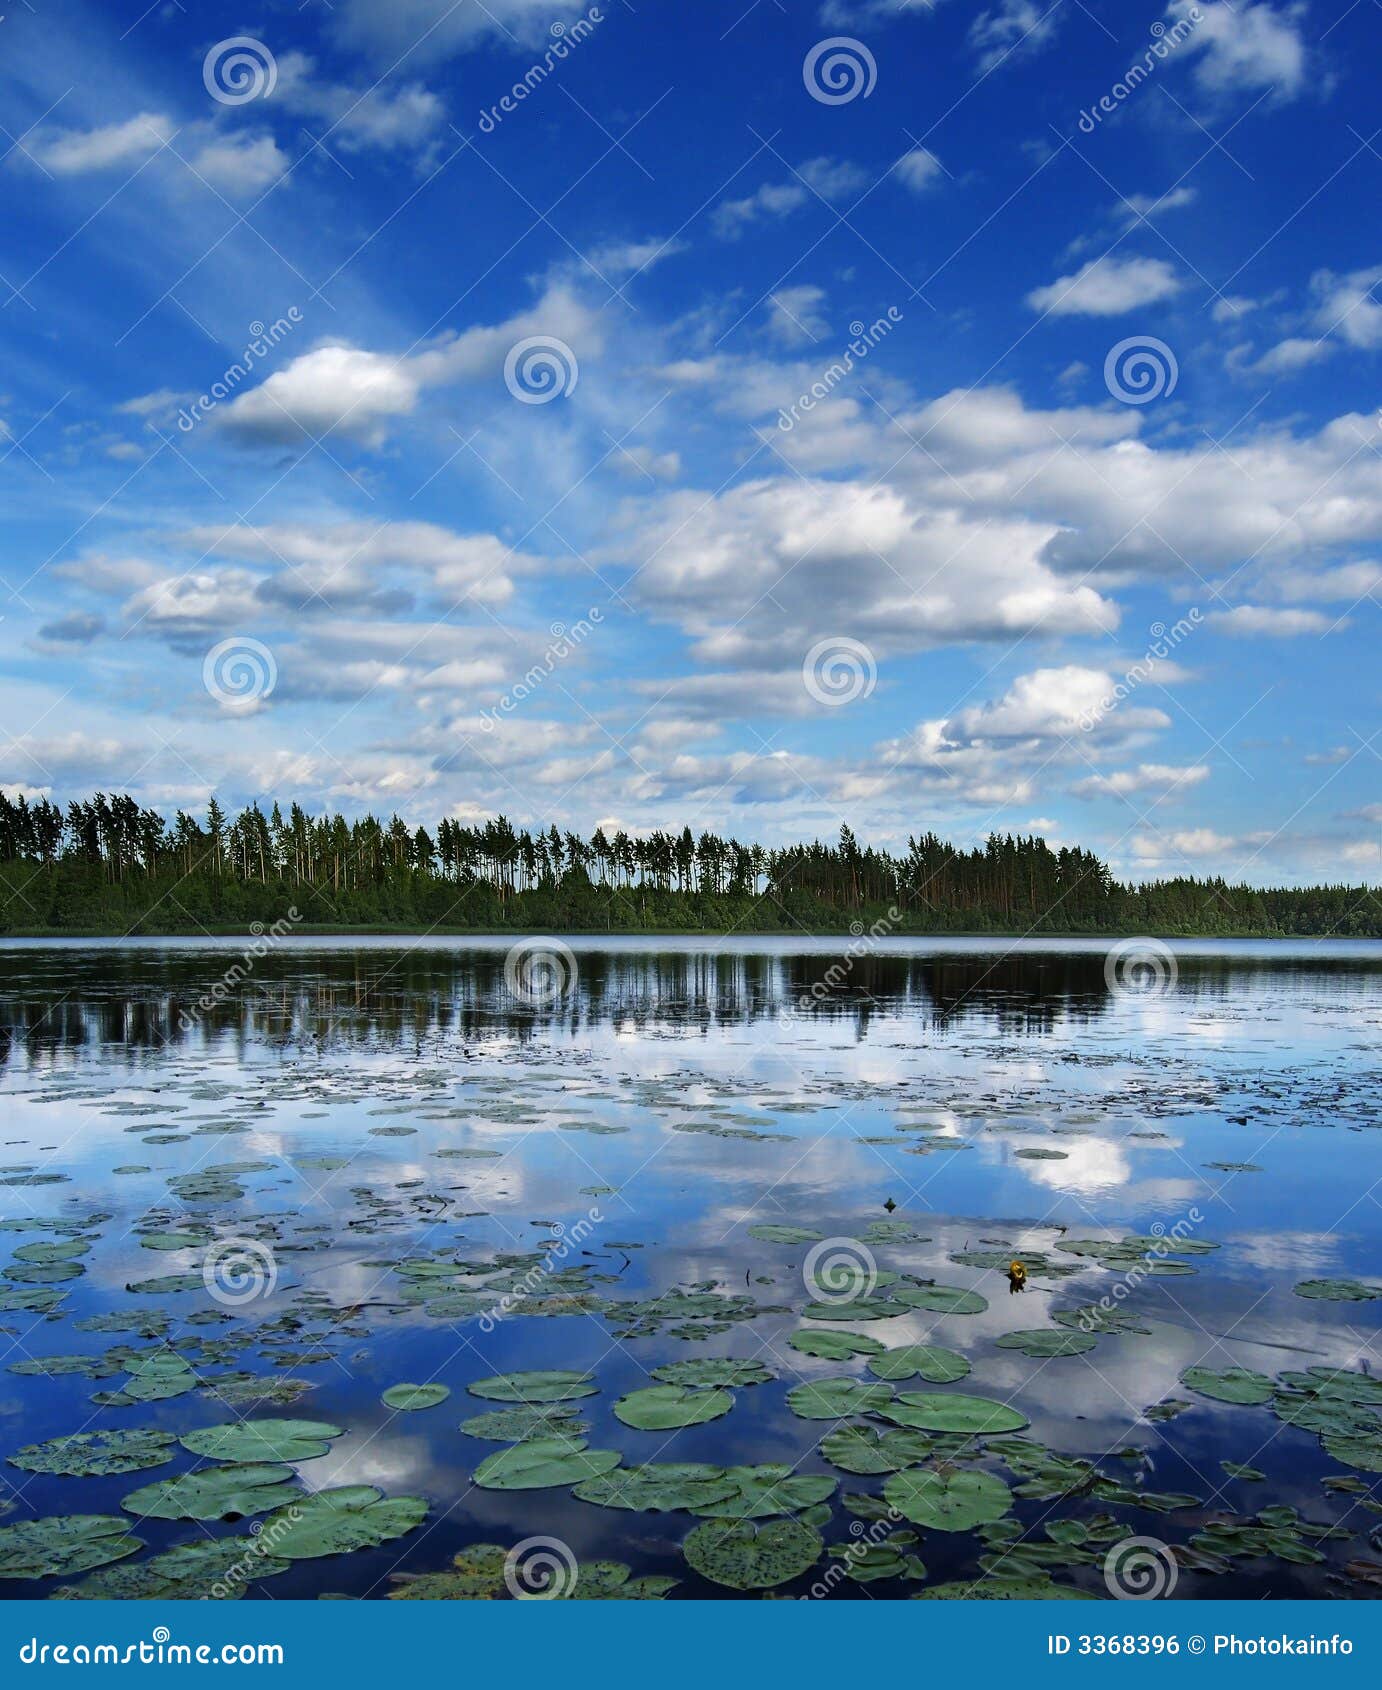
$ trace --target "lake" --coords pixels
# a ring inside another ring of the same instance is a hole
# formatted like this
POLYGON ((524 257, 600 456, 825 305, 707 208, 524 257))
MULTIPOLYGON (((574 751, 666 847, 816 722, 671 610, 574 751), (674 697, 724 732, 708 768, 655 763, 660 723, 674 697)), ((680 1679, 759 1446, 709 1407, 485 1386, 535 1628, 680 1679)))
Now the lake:
POLYGON ((264 935, 256 940, 0 944, 0 1361, 6 1437, 0 1494, 0 1591, 9 1596, 684 1597, 1132 1594, 1266 1598, 1376 1596, 1382 1564, 1382 944, 1232 942, 1110 948, 1104 941, 595 939, 409 941, 264 935))

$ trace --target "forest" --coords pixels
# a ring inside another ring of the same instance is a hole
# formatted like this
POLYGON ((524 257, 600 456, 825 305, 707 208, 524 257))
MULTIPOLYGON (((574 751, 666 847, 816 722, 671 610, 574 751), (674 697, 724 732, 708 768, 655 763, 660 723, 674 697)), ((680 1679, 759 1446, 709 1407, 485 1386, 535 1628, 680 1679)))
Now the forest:
POLYGON ((865 925, 890 933, 1095 933, 1382 937, 1382 897, 1363 884, 1264 889, 1187 876, 1134 885, 1117 882, 1097 855, 1077 847, 1052 847, 1038 836, 990 835, 981 848, 960 849, 927 830, 910 837, 905 855, 862 845, 847 825, 836 840, 771 848, 689 829, 642 836, 516 828, 502 816, 473 827, 445 817, 431 831, 398 818, 311 816, 298 805, 250 806, 232 818, 213 797, 203 819, 178 810, 171 820, 127 795, 97 795, 62 806, 0 793, 0 932, 146 934, 233 931, 284 920, 315 927, 402 930, 829 932, 865 925))

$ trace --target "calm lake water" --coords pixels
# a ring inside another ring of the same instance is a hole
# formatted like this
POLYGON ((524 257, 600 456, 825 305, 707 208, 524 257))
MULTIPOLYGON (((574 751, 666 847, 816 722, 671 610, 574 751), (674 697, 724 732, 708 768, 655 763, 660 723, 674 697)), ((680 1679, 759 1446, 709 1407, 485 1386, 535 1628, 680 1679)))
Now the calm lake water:
POLYGON ((985 1579, 1108 1594, 1104 1563, 1128 1535, 1152 1540, 1150 1572, 1184 1596, 1376 1596, 1382 1520, 1382 945, 1189 943, 1120 968, 1101 943, 572 941, 536 962, 495 943, 286 939, 244 962, 245 941, 0 945, 0 1392, 6 1436, 0 1493, 0 1593, 200 1594, 217 1579, 253 1597, 390 1596, 479 1544, 497 1549, 415 1589, 504 1593, 508 1552, 512 1583, 575 1576, 577 1592, 633 1586, 669 1596, 899 1597, 985 1579), (287 1419, 324 1423, 313 1455, 286 1444, 277 1471, 167 1484, 217 1464, 266 1461, 278 1450, 236 1428, 287 1419), (116 1516, 140 1546, 101 1567, 118 1527, 74 1527, 85 1547, 13 1528, 68 1516, 116 1516), (382 1394, 400 1382, 448 1389, 434 1407, 389 1408, 382 1394), (589 1382, 514 1380, 473 1394, 476 1382, 541 1369, 589 1382), (323 1510, 340 1510, 361 1548, 322 1534, 323 1510), (620 1491, 617 1475, 647 1462, 679 1466, 620 1491), (57 1437, 113 1431, 168 1435, 55 1446, 57 1437), (146 1565, 171 1547, 225 1541, 186 1560, 146 1565), (493 1422, 461 1427, 530 1402, 526 1425, 493 1422))

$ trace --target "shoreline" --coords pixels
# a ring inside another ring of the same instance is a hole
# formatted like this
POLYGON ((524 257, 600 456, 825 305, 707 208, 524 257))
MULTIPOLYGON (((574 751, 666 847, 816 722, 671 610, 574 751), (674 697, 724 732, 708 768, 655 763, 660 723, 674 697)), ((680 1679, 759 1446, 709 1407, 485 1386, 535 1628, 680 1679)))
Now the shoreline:
MULTIPOLYGON (((828 928, 736 927, 731 934, 715 928, 668 927, 606 928, 556 928, 469 926, 406 927, 391 925, 296 924, 287 938, 394 937, 404 940, 462 937, 518 941, 535 938, 628 939, 651 938, 719 939, 732 949, 735 938, 811 940, 863 939, 868 933, 866 922, 828 928)), ((1238 940, 1291 943, 1361 943, 1382 945, 1382 938, 1369 935, 1306 934, 1256 928, 1211 931, 1181 928, 1109 930, 1097 929, 1010 929, 894 930, 886 938, 902 940, 992 940, 997 943, 1027 940, 1074 940, 1119 943, 1132 939, 1213 941, 1238 940)), ((263 939, 270 923, 236 923, 192 928, 124 929, 114 926, 73 928, 18 928, 0 932, 0 946, 12 940, 63 942, 90 939, 137 940, 223 938, 263 939)))

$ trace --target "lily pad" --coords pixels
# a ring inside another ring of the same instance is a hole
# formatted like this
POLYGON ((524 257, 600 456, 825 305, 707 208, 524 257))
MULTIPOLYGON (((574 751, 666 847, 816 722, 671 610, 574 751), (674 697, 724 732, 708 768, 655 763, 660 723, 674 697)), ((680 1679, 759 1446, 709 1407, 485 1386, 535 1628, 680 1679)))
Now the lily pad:
POLYGON ((1259 1405, 1269 1401, 1273 1393, 1272 1381, 1266 1376, 1248 1369, 1236 1367, 1219 1370, 1192 1366, 1181 1375, 1181 1383, 1199 1394, 1221 1402, 1240 1405, 1259 1405))
POLYGON ((580 1438, 590 1430, 589 1426, 576 1418, 577 1410, 558 1404, 496 1410, 470 1417, 460 1423, 459 1430, 468 1436, 498 1442, 517 1442, 536 1437, 580 1438))
POLYGON ((110 1475, 151 1468, 172 1460, 178 1440, 173 1434, 151 1429, 129 1428, 72 1434, 25 1446, 8 1458, 12 1465, 31 1472, 75 1476, 110 1475))
POLYGON ((474 1482, 482 1488, 500 1490, 538 1489, 579 1483, 599 1477, 618 1466, 622 1458, 617 1451, 585 1449, 584 1442, 561 1438, 534 1438, 487 1456, 474 1471, 474 1482))
POLYGON ((787 1393, 787 1404, 793 1413, 804 1419, 839 1420, 855 1414, 883 1411, 893 1395, 888 1386, 845 1377, 801 1383, 787 1393))
POLYGON ((1011 1508, 1012 1498, 1007 1486, 994 1476, 981 1471, 939 1471, 916 1467, 892 1474, 884 1483, 884 1496, 891 1507, 916 1524, 942 1531, 955 1532, 972 1530, 976 1526, 1002 1518, 1011 1508))
POLYGON ((722 1468, 704 1463, 660 1463, 620 1468, 576 1485, 573 1492, 578 1499, 601 1506, 638 1511, 658 1512, 690 1509, 716 1503, 733 1494, 735 1487, 722 1468))
POLYGON ((796 1472, 786 1463, 765 1463, 746 1466, 732 1466, 725 1469, 725 1478, 734 1486, 729 1495, 718 1501, 694 1507, 692 1511, 703 1517, 722 1519, 749 1519, 764 1518, 777 1514, 797 1513, 826 1501, 835 1493, 838 1481, 827 1475, 796 1472))
POLYGON ((423 1410, 439 1405, 451 1395, 449 1387, 438 1383, 416 1384, 404 1383, 390 1387, 382 1395, 383 1404, 392 1410, 408 1412, 423 1410))
POLYGON ((990 1399, 956 1393, 926 1392, 901 1392, 885 1407, 879 1410, 883 1417, 900 1425, 922 1430, 984 1436, 995 1436, 1021 1430, 1029 1424, 1028 1418, 1014 1407, 990 1399))
POLYGON ((146 1561, 125 1563, 101 1569, 77 1586, 60 1588, 53 1593, 54 1599, 103 1600, 170 1600, 237 1599, 244 1596, 250 1583, 289 1571, 289 1561, 275 1558, 257 1537, 231 1536, 179 1545, 146 1561))
POLYGON ((730 1392, 722 1389, 699 1390, 685 1386, 664 1384, 636 1390, 619 1399, 613 1406, 614 1415, 625 1424, 640 1430, 669 1430, 707 1422, 728 1413, 733 1407, 735 1399, 730 1392))
POLYGON ((751 1226, 747 1229, 749 1236, 768 1242, 791 1244, 807 1243, 820 1241, 824 1235, 813 1229, 768 1223, 760 1223, 751 1226))
POLYGON ((1093 1334, 1057 1329, 1031 1329, 1011 1332, 1002 1335, 995 1340, 998 1347, 1017 1350, 1032 1359, 1048 1359, 1082 1354, 1094 1348, 1097 1340, 1093 1334))
POLYGON ((583 1398, 597 1393, 598 1389, 590 1374, 566 1370, 537 1370, 511 1373, 485 1378, 469 1384, 466 1389, 472 1394, 490 1400, 526 1404, 559 1402, 583 1398))
POLYGON ((680 1386, 703 1387, 741 1387, 771 1381, 777 1376, 761 1362, 731 1358, 695 1358, 664 1365, 652 1370, 652 1377, 660 1382, 680 1386))
POLYGON ((984 1312, 988 1306, 987 1300, 979 1293, 961 1288, 942 1285, 908 1285, 895 1288, 891 1294, 895 1300, 909 1307, 944 1314, 975 1314, 984 1312))
POLYGON ((692 1530, 683 1546, 687 1562, 706 1579, 733 1589, 754 1590, 774 1588, 795 1579, 812 1566, 820 1556, 824 1547, 820 1532, 795 1520, 774 1520, 757 1527, 749 1520, 723 1522, 715 1519, 692 1530))
POLYGON ((873 1475, 894 1472, 925 1460, 934 1452, 933 1440, 924 1433, 906 1428, 882 1429, 867 1425, 847 1425, 836 1428, 822 1439, 819 1453, 832 1464, 854 1474, 873 1475))
POLYGON ((867 1364, 868 1370, 882 1380, 898 1381, 918 1375, 931 1383, 952 1383, 967 1375, 970 1370, 969 1362, 957 1352, 938 1346, 926 1344, 915 1344, 892 1348, 871 1357, 867 1364))
POLYGON ((271 1463, 247 1463, 206 1468, 143 1486, 122 1498, 121 1508, 141 1518, 213 1520, 232 1519, 258 1514, 282 1506, 300 1494, 292 1482, 295 1477, 292 1467, 271 1463))
POLYGON ((273 1463, 297 1463, 328 1454, 331 1440, 344 1435, 343 1428, 331 1424, 304 1420, 278 1419, 232 1422, 199 1429, 183 1435, 180 1442, 192 1453, 220 1462, 234 1464, 273 1463))
POLYGON ((424 1521, 428 1506, 425 1499, 414 1495, 388 1499, 372 1485, 353 1485, 316 1492, 266 1517, 261 1535, 272 1547, 274 1556, 288 1561, 310 1559, 375 1547, 406 1534, 424 1521))
POLYGON ((880 1341, 867 1335, 850 1332, 804 1328, 792 1334, 787 1342, 801 1353, 821 1358, 838 1361, 847 1360, 856 1355, 879 1355, 886 1349, 880 1341))
POLYGON ((117 1516, 81 1515, 27 1521, 0 1529, 0 1578, 31 1580, 49 1576, 67 1576, 128 1557, 144 1547, 141 1541, 129 1534, 128 1523, 117 1516))
POLYGON ((1308 1299, 1348 1302, 1373 1300, 1382 1297, 1382 1286, 1347 1278, 1317 1278, 1297 1283, 1294 1288, 1295 1294, 1308 1299))

